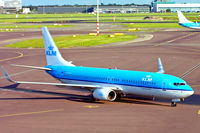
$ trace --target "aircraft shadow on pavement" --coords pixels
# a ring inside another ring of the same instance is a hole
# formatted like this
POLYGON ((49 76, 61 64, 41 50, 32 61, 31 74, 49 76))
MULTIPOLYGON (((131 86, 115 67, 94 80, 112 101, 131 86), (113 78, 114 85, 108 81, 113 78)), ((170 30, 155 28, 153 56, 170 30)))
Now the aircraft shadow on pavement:
MULTIPOLYGON (((12 84, 14 85, 4 86, 6 87, 1 87, 2 89, 16 91, 30 93, 34 93, 50 95, 52 96, 53 95, 58 97, 39 97, 23 98, 0 98, 0 102, 2 100, 48 100, 63 99, 73 101, 81 102, 85 102, 92 103, 91 97, 89 96, 80 95, 76 94, 63 93, 50 91, 45 91, 29 89, 19 88, 16 87, 20 84, 12 84)), ((96 101, 93 103, 99 104, 103 104, 103 102, 96 101)))
POLYGON ((171 104, 167 105, 166 105, 162 103, 157 103, 160 101, 156 100, 155 101, 150 97, 144 97, 136 95, 128 95, 124 98, 119 99, 121 100, 117 100, 117 102, 124 103, 140 104, 147 105, 149 105, 162 106, 169 107, 170 105, 171 104))
POLYGON ((188 30, 186 31, 180 31, 183 32, 199 32, 199 30, 188 30))
MULTIPOLYGON (((15 91, 31 93, 45 94, 50 95, 54 95, 58 97, 40 97, 22 98, 0 98, 0 102, 2 100, 50 100, 63 99, 72 101, 88 103, 102 104, 105 102, 97 101, 92 101, 91 99, 91 95, 83 95, 64 93, 48 91, 35 90, 31 89, 18 88, 16 87, 20 84, 14 84, 12 85, 1 87, 2 89, 15 91)), ((128 95, 126 98, 122 98, 119 100, 117 100, 117 102, 122 103, 142 104, 148 105, 165 106, 169 107, 171 105, 165 105, 161 103, 155 103, 158 102, 162 102, 166 103, 171 101, 168 100, 156 99, 156 102, 151 99, 153 98, 137 96, 132 95, 128 95)), ((186 98, 184 102, 180 102, 180 104, 182 104, 195 105, 200 106, 200 95, 196 94, 195 94, 187 98, 186 98)))
POLYGON ((193 95, 187 98, 186 98, 184 102, 181 102, 181 104, 185 104, 194 105, 200 106, 200 95, 198 94, 193 94, 193 95))

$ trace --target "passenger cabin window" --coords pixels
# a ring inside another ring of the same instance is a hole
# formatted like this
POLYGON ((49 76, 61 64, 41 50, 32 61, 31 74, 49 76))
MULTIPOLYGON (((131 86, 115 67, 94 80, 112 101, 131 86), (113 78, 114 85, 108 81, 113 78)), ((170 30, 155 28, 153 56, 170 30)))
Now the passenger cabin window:
POLYGON ((179 86, 186 85, 185 83, 174 83, 175 86, 179 86))

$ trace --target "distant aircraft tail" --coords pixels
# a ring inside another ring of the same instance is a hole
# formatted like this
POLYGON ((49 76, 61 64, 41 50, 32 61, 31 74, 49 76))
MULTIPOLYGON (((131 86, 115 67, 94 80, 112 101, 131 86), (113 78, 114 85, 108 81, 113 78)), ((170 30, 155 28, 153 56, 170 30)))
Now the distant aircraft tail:
POLYGON ((190 21, 182 14, 182 12, 181 11, 177 11, 179 20, 179 23, 194 23, 190 21))
POLYGON ((48 30, 47 27, 43 27, 42 30, 43 38, 45 47, 45 51, 47 63, 47 65, 56 66, 76 66, 71 63, 71 62, 64 60, 59 51, 48 30))

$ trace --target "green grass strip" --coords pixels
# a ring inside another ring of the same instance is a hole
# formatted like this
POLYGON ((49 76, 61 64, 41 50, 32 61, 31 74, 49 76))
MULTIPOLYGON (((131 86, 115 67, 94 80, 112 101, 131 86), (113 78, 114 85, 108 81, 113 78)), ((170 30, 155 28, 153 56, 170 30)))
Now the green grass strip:
POLYGON ((71 27, 75 27, 75 25, 69 25, 57 24, 53 25, 55 24, 49 25, 26 25, 28 24, 21 25, 17 25, 19 24, 13 25, 14 24, 10 25, 0 25, 0 28, 9 29, 17 29, 15 28, 19 29, 34 28, 40 28, 44 27, 53 28, 62 28, 71 27))
POLYGON ((181 26, 177 23, 133 23, 129 24, 122 24, 126 26, 124 27, 133 28, 181 28, 181 26))
MULTIPOLYGON (((93 14, 81 13, 67 13, 63 14, 18 14, 18 18, 17 19, 22 19, 22 18, 26 19, 37 18, 62 18, 71 17, 69 18, 76 17, 95 17, 97 16, 93 14)), ((115 16, 119 17, 123 16, 121 17, 134 16, 132 17, 137 16, 177 16, 177 13, 130 13, 126 14, 122 13, 115 13, 117 14, 113 13, 108 13, 106 14, 100 14, 100 16, 111 17, 115 16)), ((0 18, 3 19, 16 19, 16 15, 17 14, 0 14, 0 18)), ((198 13, 184 13, 185 16, 197 16, 200 14, 198 13)))
MULTIPOLYGON (((0 14, 0 23, 6 23, 29 22, 38 22, 57 21, 80 21, 95 22, 96 20, 96 15, 92 14, 81 13, 77 14, 73 13, 72 14, 68 13, 64 14, 19 14, 18 18, 16 18, 16 14, 0 14)), ((120 14, 100 14, 100 22, 113 22, 114 16, 116 19, 115 23, 116 22, 160 22, 166 21, 171 22, 178 22, 178 18, 177 13, 138 13, 122 14, 118 13, 120 14), (154 19, 148 20, 144 20, 145 16, 146 18, 147 16, 156 18, 154 19)), ((198 15, 200 15, 197 13, 184 13, 185 17, 192 21, 197 21, 200 19, 198 15)))
MULTIPOLYGON (((133 40, 138 36, 136 35, 125 35, 112 37, 108 37, 108 35, 93 36, 85 35, 78 35, 75 37, 69 36, 55 37, 54 40, 58 47, 63 48, 80 47, 90 46, 99 45, 107 44, 111 43, 120 42, 126 41, 133 40)), ((6 47, 19 48, 44 48, 43 39, 30 39, 32 40, 27 40, 23 41, 8 45, 6 45, 6 47)))

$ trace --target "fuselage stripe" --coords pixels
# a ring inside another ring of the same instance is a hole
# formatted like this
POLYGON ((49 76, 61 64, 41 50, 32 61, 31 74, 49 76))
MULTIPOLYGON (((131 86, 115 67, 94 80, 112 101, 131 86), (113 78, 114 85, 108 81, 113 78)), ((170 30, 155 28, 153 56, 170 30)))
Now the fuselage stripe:
POLYGON ((148 86, 148 87, 140 85, 133 85, 127 84, 113 83, 104 82, 96 81, 85 80, 77 79, 63 78, 62 79, 58 78, 56 79, 61 80, 65 80, 80 81, 88 82, 99 83, 109 84, 116 85, 121 85, 135 87, 151 88, 154 89, 169 90, 173 90, 186 91, 191 91, 193 90, 179 89, 172 89, 166 88, 152 87, 148 86))

